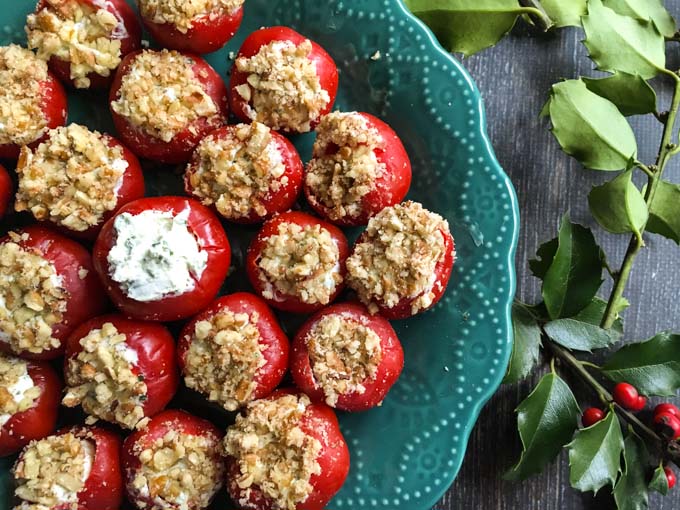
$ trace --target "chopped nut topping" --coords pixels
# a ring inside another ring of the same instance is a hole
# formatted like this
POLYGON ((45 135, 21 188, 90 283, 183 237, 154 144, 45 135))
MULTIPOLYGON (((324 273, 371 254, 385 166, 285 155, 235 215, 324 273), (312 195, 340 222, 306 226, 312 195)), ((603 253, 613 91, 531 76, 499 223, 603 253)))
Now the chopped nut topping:
POLYGON ((153 498, 154 504, 148 509, 153 510, 169 509, 188 510, 206 508, 214 495, 221 488, 224 471, 224 465, 215 453, 219 448, 219 438, 212 436, 196 436, 172 430, 156 440, 150 447, 139 451, 140 467, 131 483, 131 488, 142 496, 153 498))
POLYGON ((303 227, 291 222, 282 222, 278 227, 278 233, 267 238, 265 246, 257 262, 260 272, 260 279, 267 285, 263 295, 266 299, 275 299, 275 291, 288 296, 296 296, 304 303, 313 304, 318 303, 325 304, 329 303, 332 295, 343 280, 340 270, 339 259, 339 250, 330 233, 319 225, 307 225, 303 227))
POLYGON ((16 45, 0 47, 0 144, 12 144, 21 145, 28 144, 40 138, 46 129, 47 121, 43 111, 43 83, 48 79, 48 71, 47 64, 36 56, 33 52, 16 45))
POLYGON ((248 405, 246 414, 237 416, 235 424, 228 429, 224 442, 225 453, 235 459, 238 463, 241 475, 237 481, 239 488, 243 490, 243 498, 239 503, 244 506, 249 499, 252 488, 257 488, 280 509, 295 510, 298 504, 305 501, 313 490, 310 480, 312 476, 320 474, 321 468, 317 460, 322 448, 321 442, 301 429, 300 422, 310 402, 307 396, 286 395, 273 400, 258 400, 248 405))
POLYGON ((310 123, 316 121, 330 102, 329 93, 321 87, 314 62, 308 58, 313 49, 311 41, 306 40, 297 46, 289 41, 274 41, 261 47, 257 54, 250 58, 238 57, 235 64, 239 72, 248 73, 247 82, 237 87, 237 92, 249 105, 246 112, 250 119, 265 123, 274 130, 283 129, 296 132, 307 132, 311 130, 310 123))
POLYGON ((189 181, 194 195, 202 199, 204 205, 215 205, 219 213, 227 219, 236 219, 247 217, 253 212, 262 218, 268 214, 263 202, 271 192, 275 192, 288 182, 284 174, 286 169, 280 150, 268 127, 255 121, 252 125, 240 124, 225 137, 208 136, 201 141, 196 150, 199 159, 194 172, 189 175, 189 181))
POLYGON ((90 440, 78 438, 71 432, 63 434, 50 436, 38 441, 32 441, 23 451, 14 467, 14 475, 17 485, 14 493, 21 500, 50 508, 58 508, 66 510, 78 510, 77 494, 82 489, 90 474, 95 453, 95 446, 90 440))
POLYGON ((70 63, 70 77, 77 88, 88 88, 90 84, 89 74, 94 73, 107 78, 121 63, 121 41, 117 36, 120 23, 114 14, 103 8, 98 9, 89 3, 76 0, 46 0, 46 6, 37 13, 28 15, 26 28, 29 47, 38 50, 38 56, 47 60, 54 57, 70 63))
POLYGON ((350 317, 339 314, 326 315, 315 323, 306 338, 309 355, 315 380, 322 388, 328 405, 335 406, 339 396, 351 393, 364 393, 366 389, 364 383, 375 380, 378 368, 382 358, 381 339, 373 329, 350 317))
POLYGON ((370 127, 366 119, 361 114, 333 112, 322 119, 317 129, 317 138, 314 145, 313 158, 307 166, 306 183, 312 193, 310 200, 322 204, 328 211, 328 216, 333 220, 338 220, 347 216, 356 217, 362 213, 362 198, 375 189, 377 179, 386 169, 385 164, 378 160, 375 151, 383 141, 378 131, 370 127))
POLYGON ((358 294, 360 299, 372 313, 377 312, 376 300, 389 308, 396 306, 402 299, 414 299, 411 308, 413 314, 430 306, 434 298, 433 287, 436 279, 435 268, 445 255, 445 240, 442 232, 449 232, 448 222, 440 216, 425 209, 418 203, 409 201, 383 210, 369 221, 364 240, 356 245, 353 252, 346 262, 348 273, 348 283, 358 294))
POLYGON ((49 220, 72 230, 81 232, 100 223, 105 213, 114 209, 118 201, 117 190, 120 186, 122 177, 128 165, 119 146, 110 147, 100 133, 77 124, 72 124, 67 127, 60 127, 49 132, 49 138, 34 150, 23 146, 16 171, 20 175, 15 210, 20 211, 29 211, 39 220, 49 220))
POLYGON ((261 338, 257 326, 258 314, 234 313, 228 310, 224 310, 209 319, 197 322, 187 355, 184 373, 187 386, 207 395, 210 400, 221 403, 227 410, 233 411, 249 401, 256 387, 255 378, 258 370, 267 363, 262 353, 267 347, 259 342, 261 338))
POLYGON ((139 4, 141 13, 144 18, 158 24, 171 24, 182 33, 187 33, 192 27, 195 19, 206 15, 213 19, 218 16, 233 13, 243 5, 246 0, 140 0, 139 4))
POLYGON ((10 233, 10 240, 0 244, 0 340, 7 342, 14 352, 27 351, 33 353, 40 353, 60 346, 60 341, 52 336, 52 326, 60 322, 66 309, 68 294, 62 286, 62 279, 56 272, 54 265, 38 253, 29 251, 17 244, 21 239, 18 234, 10 233))
POLYGON ((68 359, 65 374, 67 390, 62 402, 66 407, 74 407, 80 404, 86 412, 93 417, 115 423, 129 429, 135 428, 144 417, 143 405, 147 397, 147 386, 137 366, 138 354, 126 342, 126 335, 120 334, 112 323, 107 322, 99 329, 93 329, 84 337, 79 342, 83 349, 77 356, 68 359))
POLYGON ((168 143, 192 122, 202 117, 211 118, 220 115, 218 108, 203 88, 193 69, 194 61, 178 52, 165 50, 159 51, 145 50, 136 56, 122 80, 117 99, 111 103, 113 111, 124 117, 131 123, 146 133, 168 143))
POLYGON ((41 392, 40 387, 36 386, 28 373, 28 363, 21 359, 0 354, 0 429, 15 414, 25 411, 33 407, 41 392))

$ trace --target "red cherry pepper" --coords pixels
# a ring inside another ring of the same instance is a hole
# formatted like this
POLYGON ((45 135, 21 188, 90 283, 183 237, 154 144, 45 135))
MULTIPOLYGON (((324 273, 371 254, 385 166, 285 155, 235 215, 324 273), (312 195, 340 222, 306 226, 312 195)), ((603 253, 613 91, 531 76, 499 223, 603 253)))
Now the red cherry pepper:
POLYGON ((655 415, 653 419, 653 423, 655 428, 660 434, 668 439, 672 439, 674 440, 680 438, 680 419, 674 415, 666 412, 662 412, 655 415))
POLYGON ((654 409, 654 414, 655 416, 661 413, 665 412, 673 415, 680 418, 680 409, 673 404, 669 403, 662 403, 657 405, 654 409))
POLYGON ((644 407, 646 400, 641 401, 637 389, 629 383, 619 383, 615 386, 613 394, 615 402, 619 404, 622 407, 628 410, 639 411, 644 407))

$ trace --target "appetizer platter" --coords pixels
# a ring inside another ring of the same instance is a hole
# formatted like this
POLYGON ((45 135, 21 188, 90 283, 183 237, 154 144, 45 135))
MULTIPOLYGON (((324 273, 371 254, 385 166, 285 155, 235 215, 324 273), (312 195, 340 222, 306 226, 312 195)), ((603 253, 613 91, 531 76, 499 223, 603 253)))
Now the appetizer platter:
POLYGON ((487 140, 480 96, 467 73, 399 1, 209 0, 192 3, 152 0, 20 0, 0 15, 0 118, 0 230, 0 510, 79 510, 231 508, 285 510, 431 508, 456 477, 475 418, 504 375, 511 346, 509 309, 514 290, 513 262, 518 221, 515 195, 487 140))

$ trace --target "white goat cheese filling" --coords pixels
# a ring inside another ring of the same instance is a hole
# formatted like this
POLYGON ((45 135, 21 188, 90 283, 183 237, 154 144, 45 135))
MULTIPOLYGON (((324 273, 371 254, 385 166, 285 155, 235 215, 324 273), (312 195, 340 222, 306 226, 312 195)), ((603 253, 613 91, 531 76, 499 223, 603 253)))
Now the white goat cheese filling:
POLYGON ((178 214, 153 210, 148 210, 134 216, 128 213, 120 214, 114 222, 116 240, 107 257, 111 279, 118 283, 129 298, 143 302, 156 301, 168 296, 180 295, 193 290, 206 267, 208 256, 188 228, 189 208, 178 214))

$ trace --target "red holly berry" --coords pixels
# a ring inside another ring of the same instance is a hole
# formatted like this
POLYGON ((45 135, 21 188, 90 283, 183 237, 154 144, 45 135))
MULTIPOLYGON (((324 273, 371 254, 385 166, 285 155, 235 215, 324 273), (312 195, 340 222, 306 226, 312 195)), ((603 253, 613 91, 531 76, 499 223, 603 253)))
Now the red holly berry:
POLYGON ((663 436, 668 439, 676 439, 680 438, 680 419, 671 413, 666 412, 662 412, 655 415, 653 419, 653 423, 656 430, 663 436))
POLYGON ((647 398, 643 396, 638 396, 638 398, 635 406, 631 408, 631 411, 638 412, 644 409, 646 405, 647 401, 647 398))
POLYGON ((670 467, 667 466, 663 468, 667 479, 669 489, 671 489, 676 485, 677 479, 675 474, 670 467))
POLYGON ((646 398, 641 402, 637 389, 629 383, 618 383, 615 387, 613 392, 614 400, 624 409, 636 411, 641 410, 646 402, 646 398))
POLYGON ((583 413, 582 418, 582 422, 584 427, 589 427, 593 425, 601 420, 605 417, 605 413, 601 409, 592 407, 586 409, 583 413))
POLYGON ((680 418, 680 409, 673 404, 669 403, 662 403, 657 405, 654 409, 654 416, 660 413, 665 412, 672 414, 679 418, 680 418))

